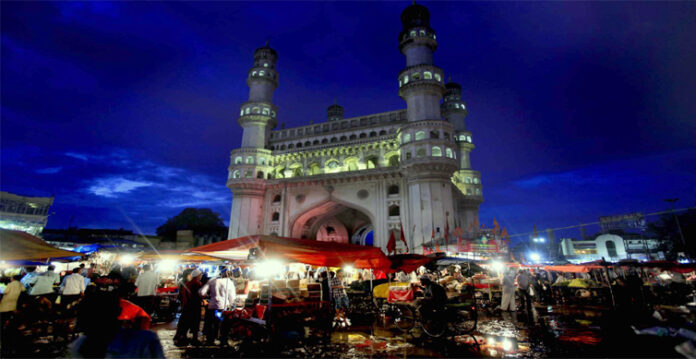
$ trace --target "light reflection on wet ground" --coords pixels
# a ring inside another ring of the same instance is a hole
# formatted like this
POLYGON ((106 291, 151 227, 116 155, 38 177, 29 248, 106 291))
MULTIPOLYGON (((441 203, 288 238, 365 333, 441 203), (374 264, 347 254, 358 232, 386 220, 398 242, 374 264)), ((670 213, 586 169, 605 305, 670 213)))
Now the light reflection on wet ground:
MULTIPOLYGON (((480 313, 479 322, 474 336, 452 336, 446 338, 432 339, 423 336, 419 329, 414 329, 410 334, 405 334, 395 329, 386 329, 377 321, 373 324, 357 324, 348 329, 333 331, 330 342, 306 340, 303 342, 297 341, 271 352, 258 352, 256 356, 268 357, 323 358, 439 357, 503 357, 536 358, 564 356, 573 352, 577 355, 589 347, 594 347, 602 342, 597 321, 602 313, 591 310, 575 310, 570 308, 546 307, 535 308, 531 322, 527 315, 520 313, 480 313), (477 348, 474 342, 474 337, 479 344, 477 348)), ((172 359, 204 357, 225 357, 254 356, 255 353, 239 353, 238 342, 231 341, 230 348, 222 348, 218 346, 201 348, 185 347, 181 348, 174 346, 173 340, 176 324, 170 323, 155 326, 167 356, 172 359)))

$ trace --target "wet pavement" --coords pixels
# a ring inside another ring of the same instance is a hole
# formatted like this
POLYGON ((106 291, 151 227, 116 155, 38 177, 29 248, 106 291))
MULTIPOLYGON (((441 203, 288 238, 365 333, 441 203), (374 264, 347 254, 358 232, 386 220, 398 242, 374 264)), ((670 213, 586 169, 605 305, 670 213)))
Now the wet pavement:
POLYGON ((379 318, 359 323, 360 318, 354 318, 354 325, 348 328, 333 330, 328 341, 310 337, 304 339, 288 340, 264 349, 260 346, 246 347, 240 340, 230 340, 229 346, 177 347, 172 343, 176 326, 174 322, 157 325, 153 328, 159 335, 167 357, 171 359, 209 357, 242 357, 329 358, 433 357, 500 357, 537 358, 566 356, 600 356, 602 340, 599 320, 602 316, 602 310, 578 310, 565 307, 537 306, 530 317, 524 314, 495 311, 488 312, 484 311, 479 312, 479 321, 473 335, 449 335, 435 339, 427 336, 417 327, 407 333, 385 326, 379 318))

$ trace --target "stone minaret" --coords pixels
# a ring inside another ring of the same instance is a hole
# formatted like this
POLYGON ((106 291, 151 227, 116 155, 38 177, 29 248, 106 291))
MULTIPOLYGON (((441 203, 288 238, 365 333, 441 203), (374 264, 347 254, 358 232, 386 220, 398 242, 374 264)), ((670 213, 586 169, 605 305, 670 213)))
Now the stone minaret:
POLYGON ((228 239, 247 235, 261 233, 261 225, 263 218, 263 208, 265 189, 265 179, 271 178, 272 168, 272 152, 267 148, 270 132, 277 124, 276 120, 277 108, 273 104, 273 94, 278 85, 278 75, 275 69, 277 54, 267 43, 264 47, 257 49, 254 53, 254 63, 248 74, 247 83, 249 87, 249 100, 242 104, 238 122, 243 129, 241 148, 232 151, 231 155, 227 185, 233 193, 233 198, 228 239))
POLYGON ((466 104, 462 100, 462 89, 460 85, 450 81, 445 85, 446 89, 444 100, 441 106, 441 111, 445 119, 453 125, 456 131, 455 139, 458 146, 459 162, 459 170, 453 175, 453 181, 462 194, 455 204, 459 210, 462 218, 462 228, 468 228, 471 223, 478 222, 478 209, 483 200, 480 173, 471 169, 470 153, 474 148, 471 132, 467 130, 465 121, 468 111, 466 104))
POLYGON ((406 59, 406 68, 399 73, 399 94, 407 105, 407 123, 398 131, 401 154, 400 162, 409 190, 408 211, 402 219, 405 228, 416 228, 410 244, 417 252, 421 252, 423 242, 429 242, 435 232, 434 239, 442 239, 448 221, 452 231, 457 221, 454 214, 455 195, 451 180, 452 175, 459 167, 457 156, 458 148, 455 142, 455 127, 450 123, 441 119, 440 102, 445 92, 444 75, 441 69, 433 65, 433 54, 437 47, 436 35, 429 22, 430 14, 425 7, 414 3, 402 12, 401 17, 403 28, 399 36, 399 48, 406 59))

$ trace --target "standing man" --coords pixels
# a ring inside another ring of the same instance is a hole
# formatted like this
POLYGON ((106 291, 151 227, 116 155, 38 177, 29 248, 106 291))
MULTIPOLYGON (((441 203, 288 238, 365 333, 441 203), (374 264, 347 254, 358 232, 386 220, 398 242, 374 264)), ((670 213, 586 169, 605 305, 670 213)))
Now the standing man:
POLYGON ((82 294, 83 296, 85 289, 85 283, 84 278, 79 274, 80 268, 73 268, 72 274, 65 277, 61 286, 60 291, 62 295, 61 301, 62 305, 66 308, 79 299, 82 294))
POLYGON ((502 283, 502 294, 501 311, 516 311, 515 292, 515 287, 514 283, 515 279, 515 274, 513 269, 509 269, 503 276, 502 283))
POLYGON ((527 270, 520 270, 520 271, 516 279, 517 280, 518 288, 519 295, 522 302, 522 307, 527 311, 527 315, 531 313, 531 297, 529 293, 529 289, 531 282, 531 278, 527 270))
POLYGON ((150 315, 152 316, 154 309, 154 304, 156 297, 156 292, 159 282, 159 278, 157 273, 153 271, 150 264, 146 264, 143 268, 144 271, 137 278, 135 284, 137 288, 137 294, 139 303, 144 310, 150 315))
POLYGON ((49 301, 54 302, 56 298, 54 294, 53 286, 60 283, 60 275, 54 272, 55 266, 49 264, 47 271, 33 278, 33 286, 29 293, 30 295, 35 296, 46 296, 49 301))
POLYGON ((203 297, 209 296, 209 300, 208 305, 205 311, 204 324, 204 331, 206 338, 206 345, 213 345, 216 338, 220 335, 221 346, 227 345, 227 337, 228 333, 224 330, 220 334, 220 320, 216 316, 216 311, 224 311, 233 307, 236 296, 236 291, 234 283, 230 276, 230 272, 227 268, 223 268, 220 272, 219 276, 210 280, 200 289, 199 294, 203 297))
POLYGON ((182 290, 182 310, 174 340, 176 345, 184 345, 188 339, 187 337, 189 330, 193 336, 191 342, 194 345, 199 345, 198 334, 200 329, 201 309, 202 299, 199 292, 203 285, 201 284, 202 272, 196 268, 190 274, 190 280, 187 281, 182 290))
POLYGON ((348 297, 345 290, 343 283, 343 270, 339 269, 336 273, 335 277, 330 279, 330 284, 332 296, 335 304, 336 310, 340 312, 348 309, 349 303, 348 297))

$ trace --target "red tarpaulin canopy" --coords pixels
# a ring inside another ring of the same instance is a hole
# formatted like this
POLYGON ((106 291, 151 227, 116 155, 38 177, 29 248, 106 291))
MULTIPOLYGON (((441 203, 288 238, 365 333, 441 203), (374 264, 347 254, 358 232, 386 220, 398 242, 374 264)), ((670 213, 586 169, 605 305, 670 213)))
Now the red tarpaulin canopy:
POLYGON ((275 258, 317 266, 340 267, 350 264, 356 268, 367 268, 389 270, 391 263, 380 248, 348 244, 263 235, 253 235, 219 242, 193 248, 187 251, 228 259, 245 259, 249 249, 260 248, 267 258, 275 258))

